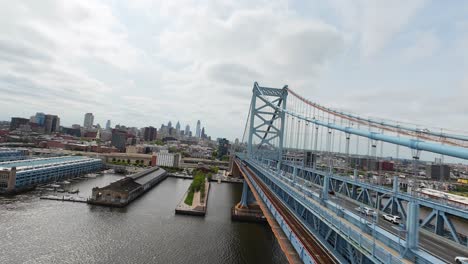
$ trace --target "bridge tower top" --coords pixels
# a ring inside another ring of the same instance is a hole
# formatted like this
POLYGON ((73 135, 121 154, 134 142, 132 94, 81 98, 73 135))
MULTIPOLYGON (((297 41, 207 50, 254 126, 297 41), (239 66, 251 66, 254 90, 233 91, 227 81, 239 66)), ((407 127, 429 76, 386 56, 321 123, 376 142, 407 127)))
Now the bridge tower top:
POLYGON ((288 86, 286 85, 282 88, 272 88, 259 86, 257 82, 255 82, 253 88, 253 93, 249 113, 248 140, 247 153, 249 157, 253 157, 257 155, 258 151, 262 149, 262 156, 267 155, 269 159, 274 160, 281 161, 283 144, 284 138, 285 112, 278 109, 282 109, 285 110, 288 93, 288 86))

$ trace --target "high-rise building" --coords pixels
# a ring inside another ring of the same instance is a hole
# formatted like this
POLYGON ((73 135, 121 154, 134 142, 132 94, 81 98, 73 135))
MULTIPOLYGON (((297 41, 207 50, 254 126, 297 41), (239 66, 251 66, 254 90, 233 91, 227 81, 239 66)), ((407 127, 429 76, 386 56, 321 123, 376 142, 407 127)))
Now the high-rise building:
POLYGON ((29 123, 29 119, 25 118, 16 117, 12 117, 11 119, 10 126, 9 130, 12 131, 17 129, 22 125, 28 124, 29 123))
POLYGON ((188 125, 186 125, 184 134, 187 136, 189 136, 190 132, 190 126, 188 125))
POLYGON ((111 120, 107 120, 106 125, 106 130, 110 130, 111 128, 111 120))
POLYGON ((89 129, 92 128, 94 120, 94 117, 92 113, 86 113, 84 117, 84 123, 83 125, 85 129, 89 129))
POLYGON ((207 137, 205 133, 205 129, 203 126, 201 133, 201 137, 202 139, 206 139, 207 137))
POLYGON ((157 129, 151 126, 149 127, 145 127, 143 130, 143 139, 146 141, 152 141, 156 140, 157 134, 157 129))
POLYGON ((198 139, 201 135, 201 123, 199 119, 197 122, 196 129, 196 133, 195 135, 198 139))
POLYGON ((45 114, 41 112, 37 112, 35 115, 35 123, 39 124, 40 126, 44 126, 45 120, 45 114))
POLYGON ((176 126, 176 135, 180 135, 180 125, 179 121, 177 121, 176 126))
POLYGON ((55 132, 59 132, 60 122, 60 118, 56 115, 52 115, 46 114, 45 117, 44 125, 45 127, 44 132, 48 134, 55 132))
POLYGON ((126 130, 116 129, 112 129, 111 145, 120 150, 118 151, 124 152, 125 150, 127 138, 127 134, 126 130))
POLYGON ((168 123, 168 128, 172 128, 172 122, 170 120, 168 123))
POLYGON ((225 138, 223 138, 218 140, 218 149, 217 154, 218 154, 217 158, 220 159, 227 155, 228 155, 229 145, 229 141, 225 138))

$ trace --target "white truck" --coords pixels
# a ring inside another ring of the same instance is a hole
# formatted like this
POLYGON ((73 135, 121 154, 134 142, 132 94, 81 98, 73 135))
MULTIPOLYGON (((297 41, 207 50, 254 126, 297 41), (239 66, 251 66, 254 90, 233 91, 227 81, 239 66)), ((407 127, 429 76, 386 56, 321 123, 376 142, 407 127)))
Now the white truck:
POLYGON ((401 219, 399 216, 388 214, 383 214, 383 216, 382 216, 385 220, 390 222, 394 224, 399 224, 401 219))

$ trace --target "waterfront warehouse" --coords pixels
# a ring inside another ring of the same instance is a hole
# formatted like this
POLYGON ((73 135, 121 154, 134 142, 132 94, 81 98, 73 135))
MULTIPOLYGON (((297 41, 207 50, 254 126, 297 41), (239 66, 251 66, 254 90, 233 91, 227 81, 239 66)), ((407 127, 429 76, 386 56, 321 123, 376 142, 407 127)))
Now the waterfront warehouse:
POLYGON ((0 148, 0 162, 10 161, 17 160, 23 160, 28 158, 29 152, 27 149, 16 149, 4 148, 0 148))
POLYGON ((12 161, 4 162, 0 162, 0 193, 13 193, 32 188, 38 184, 45 183, 52 181, 57 181, 63 179, 78 176, 87 173, 93 172, 101 169, 102 165, 102 161, 99 159, 91 158, 80 156, 65 156, 61 157, 43 158, 12 161))
POLYGON ((166 171, 158 167, 154 167, 141 172, 121 179, 102 188, 96 187, 92 189, 92 196, 89 203, 94 204, 107 206, 120 207, 126 206, 132 201, 137 198, 167 177, 166 171))

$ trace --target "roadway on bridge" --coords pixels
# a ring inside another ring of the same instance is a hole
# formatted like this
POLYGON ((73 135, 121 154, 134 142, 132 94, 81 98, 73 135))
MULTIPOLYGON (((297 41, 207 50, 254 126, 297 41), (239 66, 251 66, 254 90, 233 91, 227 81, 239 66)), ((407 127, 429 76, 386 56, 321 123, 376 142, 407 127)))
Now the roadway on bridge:
MULTIPOLYGON (((420 231, 419 236, 419 244, 422 249, 448 263, 455 263, 454 258, 457 256, 467 256, 468 249, 466 250, 461 249, 442 239, 436 237, 436 235, 430 235, 420 231)), ((340 194, 335 194, 328 197, 335 203, 353 213, 366 219, 366 217, 358 212, 356 208, 363 204, 351 199, 340 194)), ((384 220, 380 214, 377 225, 383 229, 405 240, 405 235, 397 230, 398 226, 384 220)), ((321 188, 309 182, 311 186, 306 186, 311 190, 317 193, 321 192, 321 188)), ((301 178, 297 178, 298 183, 302 183, 307 180, 301 178)))

